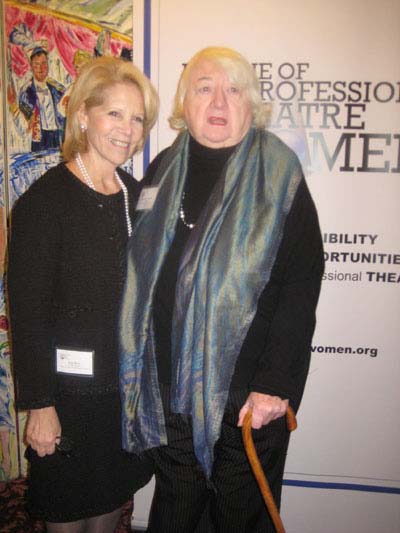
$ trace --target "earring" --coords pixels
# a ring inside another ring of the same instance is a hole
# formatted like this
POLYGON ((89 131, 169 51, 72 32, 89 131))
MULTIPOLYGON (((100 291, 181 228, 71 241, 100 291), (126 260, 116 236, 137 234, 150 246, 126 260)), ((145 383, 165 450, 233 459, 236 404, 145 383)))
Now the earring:
POLYGON ((85 132, 87 128, 86 125, 82 124, 80 124, 80 128, 82 133, 85 132))

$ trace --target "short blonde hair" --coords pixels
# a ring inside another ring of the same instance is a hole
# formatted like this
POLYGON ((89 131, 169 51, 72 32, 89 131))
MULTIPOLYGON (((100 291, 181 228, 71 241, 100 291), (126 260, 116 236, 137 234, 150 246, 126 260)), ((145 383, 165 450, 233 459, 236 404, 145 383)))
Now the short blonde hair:
POLYGON ((230 81, 247 91, 252 105, 253 117, 253 126, 259 129, 264 129, 270 114, 270 104, 264 103, 261 97, 259 81, 253 68, 249 62, 239 53, 232 49, 224 47, 208 47, 199 51, 189 60, 182 73, 178 83, 177 91, 175 95, 172 114, 169 119, 170 127, 176 130, 181 130, 187 128, 183 110, 183 105, 191 73, 193 69, 200 61, 205 60, 217 63, 228 74, 230 81))
POLYGON ((64 142, 62 148, 63 157, 66 161, 73 159, 78 152, 85 153, 88 149, 87 137, 86 132, 82 132, 80 126, 78 112, 83 104, 87 110, 102 104, 106 90, 118 83, 133 83, 139 90, 144 100, 144 114, 143 135, 136 148, 135 153, 143 149, 144 144, 151 129, 157 120, 159 105, 158 95, 148 78, 136 67, 130 62, 122 59, 109 56, 104 56, 93 59, 85 65, 75 81, 67 107, 67 117, 64 142))

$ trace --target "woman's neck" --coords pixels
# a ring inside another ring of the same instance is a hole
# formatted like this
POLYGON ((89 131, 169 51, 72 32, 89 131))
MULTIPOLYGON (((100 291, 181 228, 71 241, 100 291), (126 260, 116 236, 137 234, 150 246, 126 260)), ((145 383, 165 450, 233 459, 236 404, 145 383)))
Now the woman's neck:
POLYGON ((95 191, 105 195, 109 195, 114 194, 121 189, 120 185, 115 175, 116 170, 112 166, 108 169, 104 169, 100 172, 97 171, 92 161, 84 154, 78 154, 75 158, 71 160, 67 163, 67 167, 86 185, 94 189, 95 191))

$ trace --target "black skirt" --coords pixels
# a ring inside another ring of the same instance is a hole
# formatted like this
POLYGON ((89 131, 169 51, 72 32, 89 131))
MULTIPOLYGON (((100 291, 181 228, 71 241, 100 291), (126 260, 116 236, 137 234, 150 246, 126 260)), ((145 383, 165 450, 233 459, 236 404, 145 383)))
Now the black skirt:
POLYGON ((133 494, 150 480, 153 472, 152 463, 148 460, 123 451, 121 447, 120 400, 118 391, 97 396, 75 395, 60 397, 55 405, 61 424, 63 441, 66 445, 64 451, 57 451, 52 455, 41 458, 30 447, 26 450, 29 463, 29 480, 27 496, 28 510, 32 516, 51 522, 68 522, 99 515, 111 512, 126 503, 133 494))

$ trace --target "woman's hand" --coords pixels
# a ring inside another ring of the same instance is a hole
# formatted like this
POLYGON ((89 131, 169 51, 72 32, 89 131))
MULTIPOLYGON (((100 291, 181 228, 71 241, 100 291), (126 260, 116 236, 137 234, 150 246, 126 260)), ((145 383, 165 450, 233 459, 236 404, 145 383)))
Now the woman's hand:
POLYGON ((255 392, 251 392, 248 397, 245 403, 239 412, 238 425, 240 428, 243 424, 244 418, 248 410, 252 407, 252 429, 259 429, 273 420, 277 419, 285 415, 289 404, 288 400, 283 400, 279 397, 255 392))
POLYGON ((30 410, 29 416, 26 428, 26 441, 37 453, 41 457, 53 454, 55 450, 55 444, 59 442, 61 434, 61 427, 57 413, 54 406, 53 406, 43 408, 30 410))

